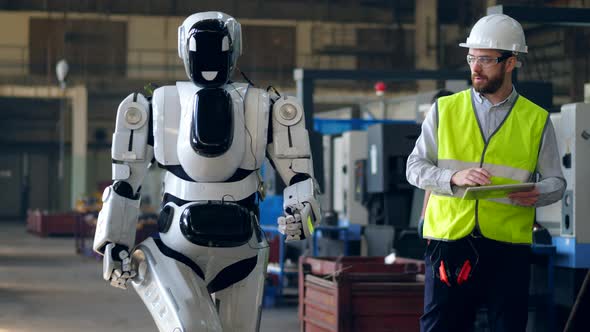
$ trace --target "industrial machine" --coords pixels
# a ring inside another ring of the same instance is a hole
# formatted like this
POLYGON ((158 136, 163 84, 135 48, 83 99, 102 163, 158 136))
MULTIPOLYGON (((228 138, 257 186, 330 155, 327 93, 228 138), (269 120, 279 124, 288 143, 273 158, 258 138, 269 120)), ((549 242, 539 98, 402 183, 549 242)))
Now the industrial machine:
POLYGON ((356 173, 359 162, 367 158, 367 131, 354 130, 343 133, 341 137, 334 138, 334 170, 333 193, 334 197, 333 204, 334 211, 338 213, 339 220, 344 221, 348 224, 366 225, 368 222, 368 215, 366 207, 362 205, 361 189, 357 185, 359 177, 356 173))
POLYGON ((397 227, 407 227, 409 220, 414 187, 407 182, 405 172, 407 159, 413 148, 416 140, 420 134, 420 126, 413 122, 400 122, 396 123, 371 125, 368 130, 368 146, 369 151, 366 174, 367 193, 370 197, 367 204, 370 210, 370 224, 385 224, 397 227))
POLYGON ((554 125, 560 152, 563 173, 567 182, 566 191, 562 200, 551 205, 537 209, 537 221, 549 230, 553 238, 552 240, 557 249, 556 266, 575 268, 590 268, 590 219, 590 204, 588 204, 590 197, 590 104, 582 103, 574 103, 561 106, 561 113, 552 114, 551 119, 554 125))
MULTIPOLYGON (((419 215, 423 199, 423 191, 412 186, 407 182, 405 173, 407 158, 411 152, 420 133, 420 125, 413 121, 377 120, 365 120, 355 119, 349 124, 356 124, 360 130, 350 130, 342 132, 340 136, 324 136, 324 165, 331 165, 325 177, 333 181, 326 191, 328 204, 323 205, 332 208, 336 218, 324 218, 324 226, 348 227, 348 232, 346 240, 349 254, 357 254, 385 256, 395 249, 400 256, 416 258, 422 258, 423 246, 417 231, 419 215), (358 248, 361 233, 364 237, 365 244, 358 248)), ((342 232, 338 230, 330 231, 324 229, 318 242, 320 255, 337 255, 343 252, 342 232)))
MULTIPOLYGON (((409 222, 417 205, 421 206, 422 200, 417 204, 416 189, 406 181, 406 168, 407 158, 413 149, 416 141, 421 132, 420 125, 412 121, 398 121, 391 123, 376 124, 368 128, 368 158, 365 172, 366 182, 366 198, 365 203, 369 212, 369 226, 389 226, 393 231, 391 241, 399 256, 421 258, 423 251, 422 241, 419 237, 417 231, 417 222, 409 222)), ((368 242, 383 241, 384 231, 387 228, 380 227, 378 232, 365 232, 368 242), (371 239, 369 234, 375 234, 379 239, 371 239)))
POLYGON ((554 281, 554 302, 556 306, 556 322, 565 322, 582 286, 587 270, 590 266, 590 220, 588 220, 590 213, 590 169, 589 165, 590 159, 590 104, 584 103, 574 103, 561 106, 561 113, 551 114, 551 119, 555 128, 562 169, 567 185, 563 199, 551 205, 536 209, 536 221, 547 228, 552 237, 552 242, 556 249, 556 254, 553 260, 555 267, 548 275, 555 275, 547 280, 550 284, 554 281))

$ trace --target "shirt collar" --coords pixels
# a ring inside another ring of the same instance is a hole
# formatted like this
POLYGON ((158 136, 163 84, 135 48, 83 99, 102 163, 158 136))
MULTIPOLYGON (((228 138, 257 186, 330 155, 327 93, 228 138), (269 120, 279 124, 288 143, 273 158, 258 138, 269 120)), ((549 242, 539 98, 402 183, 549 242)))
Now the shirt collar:
MULTIPOLYGON (((502 105, 506 103, 513 103, 516 98, 518 94, 517 93, 514 87, 515 86, 512 86, 512 90, 509 96, 504 100, 492 106, 498 106, 502 105)), ((472 88, 475 99, 479 104, 483 104, 484 102, 485 101, 489 101, 487 102, 491 103, 484 95, 476 91, 472 88)))

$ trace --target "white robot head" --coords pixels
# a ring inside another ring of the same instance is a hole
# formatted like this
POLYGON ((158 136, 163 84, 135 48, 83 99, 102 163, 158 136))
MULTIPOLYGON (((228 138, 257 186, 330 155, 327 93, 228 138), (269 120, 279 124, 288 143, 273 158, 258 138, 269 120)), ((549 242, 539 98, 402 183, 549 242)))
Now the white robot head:
POLYGON ((203 12, 194 14, 186 18, 178 30, 178 53, 183 62, 188 77, 196 84, 203 87, 219 87, 228 81, 242 52, 241 43, 241 26, 234 18, 221 12, 203 12))

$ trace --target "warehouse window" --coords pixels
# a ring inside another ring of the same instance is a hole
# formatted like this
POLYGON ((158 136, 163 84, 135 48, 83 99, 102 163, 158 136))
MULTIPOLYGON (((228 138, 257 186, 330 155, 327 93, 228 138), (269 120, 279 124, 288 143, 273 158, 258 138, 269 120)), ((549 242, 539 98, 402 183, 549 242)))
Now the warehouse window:
POLYGON ((35 74, 53 76, 55 64, 59 59, 64 58, 68 60, 71 75, 79 75, 122 76, 126 74, 127 50, 127 24, 123 22, 115 22, 103 20, 66 20, 33 18, 30 20, 29 59, 31 73, 35 74))

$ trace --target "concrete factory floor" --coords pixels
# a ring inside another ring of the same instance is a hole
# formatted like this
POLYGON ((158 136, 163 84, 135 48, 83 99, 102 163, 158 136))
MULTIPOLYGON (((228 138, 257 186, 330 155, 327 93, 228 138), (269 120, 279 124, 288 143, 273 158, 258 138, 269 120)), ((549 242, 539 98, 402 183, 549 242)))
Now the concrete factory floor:
MULTIPOLYGON (((132 289, 125 291, 112 288, 101 278, 101 263, 95 259, 75 254, 74 238, 40 238, 27 233, 23 224, 1 222, 0 227, 0 332, 71 332, 86 331, 90 332, 137 331, 157 331, 155 325, 140 299, 132 289)), ((299 330, 296 305, 291 305, 270 309, 264 309, 262 316, 261 331, 265 332, 276 331, 287 332, 299 330)))

